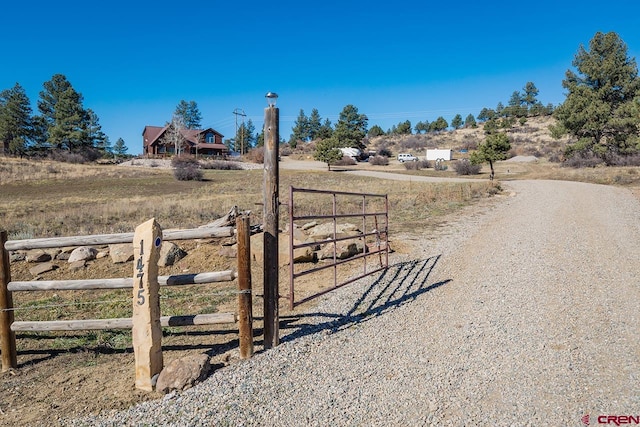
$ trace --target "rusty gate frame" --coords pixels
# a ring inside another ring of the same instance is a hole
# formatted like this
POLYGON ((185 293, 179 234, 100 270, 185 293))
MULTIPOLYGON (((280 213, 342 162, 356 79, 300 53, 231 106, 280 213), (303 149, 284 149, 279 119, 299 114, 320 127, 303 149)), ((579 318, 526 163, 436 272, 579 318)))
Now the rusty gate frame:
POLYGON ((388 215, 389 207, 387 194, 355 193, 351 192, 297 188, 290 186, 289 193, 289 256, 290 274, 289 293, 288 297, 290 309, 293 310, 296 306, 374 273, 387 269, 389 262, 388 226, 389 222, 388 215), (293 262, 295 249, 303 248, 317 245, 321 243, 334 244, 333 262, 321 266, 295 272, 293 262), (294 284, 295 278, 323 270, 329 268, 333 268, 334 287, 309 296, 297 302, 295 300, 294 284), (296 220, 313 220, 316 219, 331 219, 333 223, 333 234, 332 239, 294 244, 293 230, 296 220), (332 215, 309 215, 295 216, 294 193, 303 193, 327 194, 332 196, 332 215), (361 239, 365 248, 361 254, 342 260, 336 259, 336 242, 361 239), (336 195, 357 196, 362 196, 362 212, 356 213, 337 214, 336 195), (337 218, 362 218, 362 229, 359 235, 337 238, 337 218), (363 258, 363 273, 340 283, 337 280, 337 269, 338 265, 356 261, 363 258), (367 212, 366 207, 367 198, 384 198, 384 212, 367 212), (379 267, 373 270, 367 271, 367 257, 377 255, 379 256, 379 267), (376 250, 366 251, 366 240, 367 236, 376 236, 376 250), (376 225, 374 231, 366 232, 366 217, 373 217, 376 225), (379 215, 384 217, 384 228, 381 230, 377 223, 379 215))

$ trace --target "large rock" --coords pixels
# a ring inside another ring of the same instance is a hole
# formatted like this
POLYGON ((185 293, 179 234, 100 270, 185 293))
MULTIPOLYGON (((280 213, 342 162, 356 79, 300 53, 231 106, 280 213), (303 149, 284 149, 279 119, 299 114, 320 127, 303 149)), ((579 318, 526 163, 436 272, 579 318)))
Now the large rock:
MULTIPOLYGON (((263 264, 264 256, 264 232, 251 236, 251 249, 252 261, 261 265, 263 264)), ((289 235, 284 233, 279 233, 278 256, 278 260, 279 266, 289 265, 289 235)), ((294 263, 313 262, 318 258, 311 248, 307 247, 305 248, 299 248, 294 251, 294 263)), ((301 242, 294 240, 294 244, 300 244, 301 242)))
POLYGON ((26 252, 24 251, 10 251, 9 254, 10 262, 14 262, 23 261, 26 259, 26 252))
POLYGON ((113 244, 109 245, 109 254, 111 259, 113 263, 124 263, 128 262, 133 261, 134 257, 133 245, 129 243, 123 244, 113 244))
POLYGON ((52 259, 51 255, 40 249, 33 249, 35 250, 31 250, 27 251, 26 256, 26 260, 27 262, 36 263, 47 262, 51 260, 52 259))
POLYGON ((317 226, 319 224, 315 221, 311 221, 313 222, 306 223, 300 228, 303 230, 308 230, 312 228, 317 226))
POLYGON ((95 259, 98 251, 94 248, 89 246, 80 246, 72 251, 69 257, 68 262, 70 263, 74 263, 78 261, 86 261, 95 259))
POLYGON ((178 261, 185 257, 188 253, 172 242, 167 241, 163 241, 161 246, 159 259, 157 265, 161 267, 174 265, 178 261))
POLYGON ((51 259, 56 259, 58 255, 62 252, 59 248, 47 248, 49 249, 44 249, 45 253, 49 254, 51 257, 51 259))
POLYGON ((54 270, 58 267, 50 262, 45 262, 37 265, 29 269, 29 271, 32 275, 36 276, 43 273, 54 270))
MULTIPOLYGON (((361 242, 351 241, 342 241, 336 243, 335 251, 336 253, 336 259, 346 259, 352 257, 356 255, 364 252, 364 248, 361 242)), ((319 255, 319 259, 333 259, 334 253, 334 243, 327 243, 321 251, 319 255)))
POLYGON ((76 248, 77 247, 65 247, 60 250, 62 251, 56 255, 56 259, 61 260, 67 260, 69 259, 71 254, 76 248))
POLYGON ((173 390, 185 390, 200 382, 206 378, 211 368, 209 356, 205 354, 197 354, 174 360, 167 365, 160 373, 156 384, 156 391, 167 393, 173 390))
POLYGON ((86 261, 84 260, 79 260, 77 261, 76 261, 69 263, 69 271, 74 271, 83 269, 86 265, 86 261))
MULTIPOLYGON (((308 230, 309 237, 314 240, 323 240, 327 238, 332 238, 334 231, 334 226, 332 222, 328 223, 321 224, 308 230)), ((336 224, 336 237, 347 236, 352 236, 360 234, 358 228, 356 225, 348 223, 342 224, 336 224)))

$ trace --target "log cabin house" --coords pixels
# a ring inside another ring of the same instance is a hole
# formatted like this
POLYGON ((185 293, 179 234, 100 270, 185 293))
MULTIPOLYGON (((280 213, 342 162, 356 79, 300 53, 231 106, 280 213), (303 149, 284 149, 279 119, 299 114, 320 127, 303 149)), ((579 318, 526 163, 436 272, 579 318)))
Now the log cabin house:
MULTIPOLYGON (((179 152, 198 156, 217 157, 225 157, 229 152, 228 148, 222 142, 223 135, 211 128, 205 129, 181 129, 180 132, 182 143, 179 152)), ((168 124, 162 127, 156 126, 145 126, 142 134, 143 140, 143 154, 148 157, 156 157, 171 156, 175 154, 175 144, 168 138, 171 125, 168 124)))

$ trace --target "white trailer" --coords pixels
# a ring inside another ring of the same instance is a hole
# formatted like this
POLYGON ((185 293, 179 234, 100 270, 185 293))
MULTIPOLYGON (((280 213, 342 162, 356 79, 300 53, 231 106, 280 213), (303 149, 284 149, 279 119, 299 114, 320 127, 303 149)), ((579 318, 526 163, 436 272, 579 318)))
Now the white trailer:
POLYGON ((452 158, 452 150, 448 149, 426 149, 426 160, 436 161, 439 160, 450 161, 452 158))
POLYGON ((356 148, 343 148, 345 147, 339 149, 341 150, 343 156, 347 156, 352 158, 353 160, 358 161, 361 157, 362 153, 360 149, 356 148))

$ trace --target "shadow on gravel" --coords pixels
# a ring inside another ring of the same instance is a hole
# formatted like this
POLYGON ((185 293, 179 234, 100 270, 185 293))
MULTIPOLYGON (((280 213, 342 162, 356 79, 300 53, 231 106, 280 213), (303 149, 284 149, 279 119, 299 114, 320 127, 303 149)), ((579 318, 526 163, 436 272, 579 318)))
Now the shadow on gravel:
POLYGON ((280 326, 282 334, 281 342, 288 342, 304 336, 323 331, 332 333, 379 316, 414 300, 420 295, 450 282, 451 279, 431 284, 429 278, 440 258, 439 255, 423 260, 417 260, 400 263, 391 266, 385 271, 355 299, 352 307, 343 313, 315 312, 280 317, 280 326))

